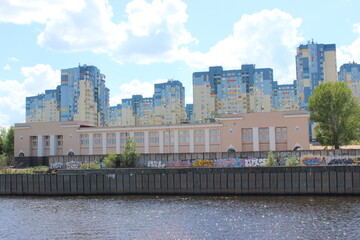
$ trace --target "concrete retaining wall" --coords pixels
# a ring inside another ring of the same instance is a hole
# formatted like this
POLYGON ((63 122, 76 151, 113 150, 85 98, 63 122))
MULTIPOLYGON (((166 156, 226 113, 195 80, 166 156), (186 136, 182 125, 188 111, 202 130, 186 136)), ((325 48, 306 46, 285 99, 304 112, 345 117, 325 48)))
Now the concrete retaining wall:
POLYGON ((88 195, 111 194, 192 194, 196 195, 207 194, 243 195, 247 194, 262 195, 311 195, 315 194, 338 195, 360 195, 360 166, 320 166, 318 167, 268 167, 246 168, 191 168, 157 169, 111 169, 89 170, 59 170, 58 174, 48 174, 22 175, 18 174, 6 175, 0 175, 0 195, 88 195))

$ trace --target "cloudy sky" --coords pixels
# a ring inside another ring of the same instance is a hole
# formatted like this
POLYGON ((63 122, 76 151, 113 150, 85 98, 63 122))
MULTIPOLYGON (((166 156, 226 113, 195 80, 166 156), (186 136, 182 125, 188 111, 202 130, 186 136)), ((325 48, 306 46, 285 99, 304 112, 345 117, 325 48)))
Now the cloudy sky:
POLYGON ((186 103, 192 103, 192 72, 197 71, 206 71, 209 66, 221 65, 226 69, 238 69, 243 64, 254 64, 258 67, 269 67, 274 69, 274 79, 281 83, 290 83, 295 77, 295 52, 298 45, 313 39, 318 43, 335 43, 337 47, 337 65, 352 61, 360 63, 360 0, 295 0, 291 1, 277 0, 257 0, 249 1, 227 0, 108 0, 0 0, 0 126, 6 126, 25 121, 25 97, 35 95, 60 84, 60 70, 84 64, 97 66, 106 76, 106 84, 110 90, 111 106, 120 103, 121 99, 131 97, 132 94, 142 94, 146 97, 153 95, 153 84, 168 79, 180 80, 186 86, 186 103))

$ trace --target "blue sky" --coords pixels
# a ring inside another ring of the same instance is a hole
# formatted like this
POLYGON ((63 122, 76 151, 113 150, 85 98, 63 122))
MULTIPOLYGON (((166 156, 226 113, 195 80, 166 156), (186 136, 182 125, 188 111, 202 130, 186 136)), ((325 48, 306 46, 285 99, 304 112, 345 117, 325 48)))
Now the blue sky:
POLYGON ((257 0, 249 1, 227 0, 218 1, 208 0, 135 0, 131 1, 117 0, 16 0, 1 0, 0 5, 0 126, 6 126, 25 121, 25 97, 34 95, 56 87, 60 82, 60 70, 81 64, 96 65, 106 76, 106 84, 110 90, 111 106, 120 103, 121 99, 131 97, 132 94, 142 94, 147 97, 153 95, 153 84, 171 79, 180 80, 185 86, 187 103, 192 102, 192 72, 197 71, 206 71, 209 66, 221 65, 226 69, 238 69, 243 64, 256 64, 256 67, 269 67, 274 69, 274 79, 281 83, 290 83, 295 77, 295 52, 298 45, 312 39, 319 43, 335 43, 337 47, 337 66, 350 61, 360 62, 360 0, 279 1, 257 0))

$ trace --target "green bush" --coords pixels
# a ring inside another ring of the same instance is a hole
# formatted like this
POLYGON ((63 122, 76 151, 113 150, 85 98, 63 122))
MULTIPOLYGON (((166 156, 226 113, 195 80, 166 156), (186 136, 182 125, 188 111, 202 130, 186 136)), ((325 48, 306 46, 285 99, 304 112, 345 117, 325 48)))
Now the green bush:
POLYGON ((114 153, 110 153, 103 159, 104 165, 105 163, 105 168, 116 168, 118 159, 118 156, 114 153))
POLYGON ((126 139, 125 150, 121 155, 122 158, 121 167, 125 167, 132 168, 136 166, 136 160, 138 159, 139 155, 140 154, 136 152, 136 144, 133 138, 129 137, 126 139))
POLYGON ((294 156, 295 157, 289 157, 286 161, 285 165, 288 166, 299 166, 300 164, 299 160, 298 158, 294 156))
POLYGON ((277 159, 276 161, 275 156, 273 152, 271 151, 269 151, 268 154, 267 160, 265 160, 265 166, 269 167, 272 166, 276 166, 277 162, 277 159))
POLYGON ((89 163, 84 163, 81 165, 81 169, 100 169, 101 167, 100 163, 96 161, 91 163, 87 164, 89 163))

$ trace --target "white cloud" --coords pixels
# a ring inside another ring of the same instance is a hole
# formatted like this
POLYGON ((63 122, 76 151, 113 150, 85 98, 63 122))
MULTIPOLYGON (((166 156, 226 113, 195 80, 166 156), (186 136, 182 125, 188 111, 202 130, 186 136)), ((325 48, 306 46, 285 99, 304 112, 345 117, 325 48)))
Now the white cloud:
POLYGON ((13 80, 1 80, 0 83, 1 86, 0 91, 0 116, 10 116, 12 117, 2 118, 1 124, 9 125, 14 124, 7 122, 11 120, 20 121, 25 118, 25 97, 35 95, 43 92, 47 89, 53 89, 59 84, 60 80, 60 71, 52 69, 51 65, 38 64, 32 67, 25 67, 21 68, 21 72, 24 77, 23 81, 13 80))
POLYGON ((10 65, 9 64, 5 64, 7 65, 4 65, 3 70, 10 71, 12 69, 10 65))
POLYGON ((113 92, 110 94, 114 97, 111 97, 110 101, 110 105, 112 106, 117 104, 121 104, 121 99, 131 98, 133 94, 134 95, 141 95, 144 97, 152 97, 154 93, 154 83, 150 82, 142 82, 137 79, 135 79, 127 83, 120 85, 117 92, 113 92))
POLYGON ((9 56, 8 61, 17 62, 19 61, 19 59, 15 57, 10 57, 9 56))
POLYGON ((295 68, 294 57, 296 52, 296 48, 303 39, 299 35, 299 28, 301 24, 301 19, 292 17, 289 13, 284 12, 278 9, 266 10, 250 15, 244 14, 239 21, 234 24, 233 31, 231 35, 215 44, 208 52, 204 53, 199 52, 189 53, 186 59, 187 63, 191 66, 201 68, 216 65, 221 65, 227 68, 238 68, 243 64, 256 64, 256 67, 269 67, 274 69, 274 79, 281 83, 290 82, 295 78, 295 68))
POLYGON ((359 37, 353 41, 350 45, 346 46, 341 46, 337 48, 337 65, 339 69, 342 64, 356 61, 354 62, 360 63, 360 23, 358 23, 353 25, 353 31, 358 34, 359 34, 359 37))
POLYGON ((184 45, 196 41, 186 29, 184 25, 187 21, 186 4, 180 0, 154 0, 149 3, 144 0, 134 0, 128 3, 126 7, 127 20, 119 23, 112 22, 113 10, 107 1, 91 0, 86 1, 82 0, 56 0, 52 1, 42 0, 31 1, 23 0, 12 1, 6 0, 0 4, 0 22, 9 22, 19 24, 40 23, 46 25, 38 36, 37 41, 41 46, 61 51, 92 51, 98 53, 106 52, 118 61, 133 61, 138 63, 167 62, 179 59, 179 53, 184 52, 184 45))
POLYGON ((35 0, 31 1, 25 0, 2 0, 0 4, 0 22, 5 22, 19 24, 41 23, 45 23, 51 19, 58 17, 61 15, 65 15, 71 12, 78 12, 83 8, 85 4, 85 0, 50 0, 52 1, 44 0, 35 0))

